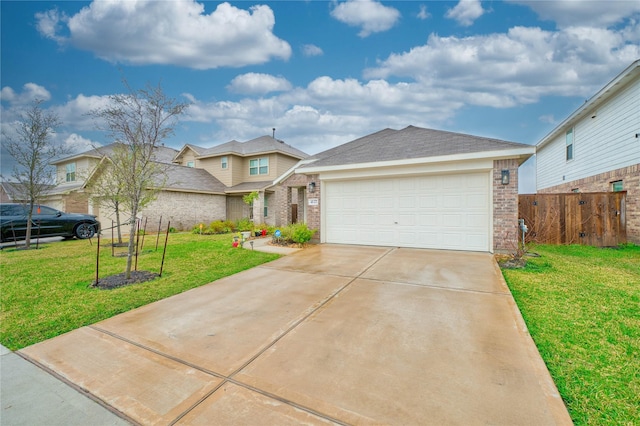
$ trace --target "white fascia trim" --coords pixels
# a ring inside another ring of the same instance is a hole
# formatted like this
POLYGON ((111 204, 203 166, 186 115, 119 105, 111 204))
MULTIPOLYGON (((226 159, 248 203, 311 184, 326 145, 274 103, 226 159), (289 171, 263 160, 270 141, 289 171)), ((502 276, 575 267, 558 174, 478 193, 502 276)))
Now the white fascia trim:
POLYGON ((295 171, 295 173, 302 174, 313 174, 338 171, 347 171, 409 166, 420 165, 428 165, 440 163, 449 163, 479 160, 496 160, 514 158, 520 158, 525 159, 536 153, 536 147, 532 145, 520 148, 515 148, 507 150, 493 151, 459 154, 411 159, 362 163, 331 166, 307 167, 295 171))
POLYGON ((304 165, 309 164, 317 160, 313 159, 308 159, 306 160, 300 160, 283 174, 279 177, 274 180, 272 185, 277 185, 288 178, 289 177, 296 172, 296 169, 304 165))
POLYGON ((630 82, 640 74, 640 59, 634 62, 575 111, 538 142, 536 145, 539 149, 546 145, 553 140, 566 129, 581 119, 593 109, 605 102, 615 94, 622 83, 626 84, 628 79, 630 82))

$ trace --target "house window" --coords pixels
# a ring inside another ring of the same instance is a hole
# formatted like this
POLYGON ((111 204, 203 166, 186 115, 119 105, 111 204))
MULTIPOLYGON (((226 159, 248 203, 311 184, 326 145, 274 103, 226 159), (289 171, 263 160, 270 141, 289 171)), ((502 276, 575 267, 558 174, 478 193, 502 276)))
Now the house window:
POLYGON ((580 189, 578 188, 573 188, 571 191, 571 192, 576 193, 580 193, 580 189))
POLYGON ((264 207, 263 211, 265 219, 268 215, 268 198, 266 194, 265 193, 264 200, 264 207))
POLYGON ((193 168, 195 165, 194 161, 188 161, 187 163, 187 167, 189 167, 193 168))
POLYGON ((613 192, 617 192, 625 190, 624 189, 622 180, 618 180, 620 181, 615 181, 611 183, 611 187, 613 192))
POLYGON ((223 156, 222 158, 221 156, 221 168, 223 169, 227 169, 228 165, 228 160, 227 156, 223 156))
POLYGON ((66 182, 75 182, 76 180, 76 163, 71 163, 66 165, 66 182))
POLYGON ((574 142, 573 127, 566 132, 566 161, 570 161, 574 158, 573 151, 573 144, 574 142))
POLYGON ((249 169, 250 175, 264 175, 268 174, 268 158, 264 158, 254 159, 250 160, 250 167, 249 169))

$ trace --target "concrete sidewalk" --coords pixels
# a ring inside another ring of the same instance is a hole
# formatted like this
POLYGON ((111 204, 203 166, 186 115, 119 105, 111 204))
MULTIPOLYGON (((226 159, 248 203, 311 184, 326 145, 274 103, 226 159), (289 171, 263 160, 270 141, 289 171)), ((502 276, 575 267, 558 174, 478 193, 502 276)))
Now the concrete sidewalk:
POLYGON ((571 424, 570 418, 524 324, 491 254, 377 247, 317 245, 263 265, 20 350, 21 354, 84 390, 135 423, 146 424, 449 424, 571 424))
POLYGON ((129 423, 88 397, 84 395, 40 368, 4 347, 0 346, 1 355, 0 360, 0 425, 7 426, 31 426, 44 425, 53 426, 58 425, 62 426, 75 425, 81 426, 92 425, 129 425, 129 423))

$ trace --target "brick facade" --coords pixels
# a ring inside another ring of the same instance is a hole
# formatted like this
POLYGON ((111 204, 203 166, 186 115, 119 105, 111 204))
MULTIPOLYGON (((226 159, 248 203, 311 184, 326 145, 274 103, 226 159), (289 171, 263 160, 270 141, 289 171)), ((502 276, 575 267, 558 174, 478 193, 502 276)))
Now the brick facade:
POLYGON ((213 221, 226 218, 226 196, 168 191, 160 191, 156 199, 141 211, 140 215, 147 219, 147 230, 157 230, 161 215, 162 217, 162 228, 165 229, 169 219, 171 222, 171 226, 179 230, 186 231, 191 229, 199 223, 203 223, 206 225, 213 221))
POLYGON ((320 200, 321 188, 321 184, 318 175, 311 175, 293 174, 277 186, 275 194, 276 222, 276 226, 284 226, 292 223, 292 214, 291 207, 293 196, 293 191, 297 191, 298 217, 298 222, 302 222, 306 216, 306 223, 309 228, 317 231, 312 241, 317 242, 320 240, 321 224, 321 204, 320 200), (307 200, 312 199, 318 199, 317 205, 309 206, 307 201, 305 204, 305 193, 307 200), (308 192, 308 187, 310 182, 315 182, 315 190, 312 194, 308 192))
POLYGON ((507 160, 495 160, 494 163, 492 183, 493 187, 493 243, 494 251, 499 252, 513 252, 517 248, 518 228, 518 161, 515 159, 507 160), (502 170, 509 170, 509 185, 503 185, 502 183, 502 170))
POLYGON ((623 185, 623 190, 627 191, 626 202, 626 225, 627 241, 640 245, 640 164, 636 164, 631 166, 568 182, 558 185, 538 190, 538 193, 567 193, 576 191, 581 192, 608 192, 612 191, 612 183, 618 181, 622 181, 623 185))

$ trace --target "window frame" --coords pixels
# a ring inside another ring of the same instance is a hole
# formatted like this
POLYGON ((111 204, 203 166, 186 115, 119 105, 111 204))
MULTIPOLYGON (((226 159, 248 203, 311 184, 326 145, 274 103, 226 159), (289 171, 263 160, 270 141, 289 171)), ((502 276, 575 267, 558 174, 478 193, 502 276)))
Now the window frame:
POLYGON ((565 136, 565 159, 567 162, 572 161, 575 157, 574 152, 575 134, 574 127, 572 127, 566 131, 565 136))
POLYGON ((249 160, 249 176, 269 175, 269 157, 260 157, 254 158, 249 160), (264 173, 263 171, 264 168, 264 173))
POLYGON ((611 191, 614 192, 619 192, 624 191, 624 185, 623 180, 618 180, 616 181, 612 181, 611 184, 611 191), (617 189, 617 184, 619 184, 619 189, 617 189))
POLYGON ((195 168, 195 161, 188 161, 186 165, 186 166, 191 168, 195 168))
POLYGON ((72 182, 76 182, 76 164, 74 161, 73 163, 69 163, 65 165, 65 180, 67 183, 72 182))
POLYGON ((226 169, 228 168, 228 156, 222 156, 221 159, 221 169, 225 170, 226 169))
POLYGON ((265 218, 268 217, 268 198, 266 193, 264 194, 263 211, 263 215, 265 218))

